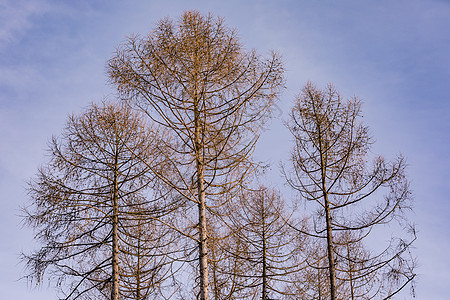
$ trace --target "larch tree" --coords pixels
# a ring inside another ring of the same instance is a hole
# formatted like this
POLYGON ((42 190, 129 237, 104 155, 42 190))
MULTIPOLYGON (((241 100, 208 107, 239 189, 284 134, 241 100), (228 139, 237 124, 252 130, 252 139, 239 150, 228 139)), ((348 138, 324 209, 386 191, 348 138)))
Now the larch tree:
MULTIPOLYGON (((320 300, 329 299, 329 283, 328 266, 326 250, 323 241, 309 238, 306 234, 302 234, 302 240, 299 246, 299 251, 295 259, 299 267, 297 272, 290 274, 289 282, 287 288, 287 295, 286 299, 297 299, 320 300)), ((305 227, 302 231, 306 231, 305 227)))
MULTIPOLYGON (((235 236, 227 221, 223 219, 216 220, 210 219, 208 230, 209 235, 208 244, 208 262, 209 272, 211 279, 210 287, 211 293, 211 298, 215 300, 238 299, 247 299, 248 294, 245 291, 244 279, 240 275, 246 272, 246 266, 235 256, 230 255, 230 252, 237 253, 243 253, 245 250, 245 245, 240 244, 235 238, 235 236)), ((228 213, 219 216, 216 211, 213 217, 223 218, 227 219, 228 213)))
MULTIPOLYGON (((380 272, 374 272, 370 265, 374 258, 370 259, 370 253, 362 243, 346 237, 347 234, 339 235, 339 240, 335 238, 335 252, 340 255, 345 254, 345 257, 336 264, 336 290, 337 299, 370 299, 377 295, 371 295, 375 289, 380 287, 380 272)), ((300 299, 322 300, 330 298, 329 269, 326 240, 311 236, 303 242, 303 247, 300 254, 300 261, 303 266, 299 271, 292 274, 288 288, 290 297, 288 299, 300 299)))
POLYGON ((176 22, 166 18, 159 23, 155 30, 145 37, 133 37, 120 47, 108 64, 109 77, 116 86, 122 98, 141 110, 166 132, 168 152, 167 156, 177 176, 175 180, 160 174, 160 179, 197 207, 196 233, 181 228, 181 233, 196 243, 198 247, 199 299, 208 300, 208 217, 229 198, 221 195, 233 192, 255 167, 250 158, 259 135, 262 124, 270 114, 271 105, 277 98, 283 83, 283 68, 279 57, 275 53, 268 59, 263 59, 254 51, 245 51, 238 40, 236 32, 225 26, 223 19, 202 15, 195 11, 188 11, 176 22))
POLYGON ((24 223, 35 230, 35 239, 42 245, 39 249, 22 257, 28 271, 27 278, 40 283, 45 276, 56 280, 56 286, 60 288, 64 299, 100 298, 116 300, 123 297, 131 299, 149 299, 149 295, 157 292, 162 281, 167 274, 171 262, 162 254, 174 244, 170 234, 155 221, 163 218, 174 208, 170 206, 170 198, 160 189, 155 188, 157 182, 149 171, 149 164, 156 169, 166 169, 158 148, 153 145, 157 140, 138 115, 122 105, 106 103, 102 105, 91 105, 81 116, 71 115, 61 137, 51 139, 49 150, 50 161, 40 169, 37 175, 30 183, 28 190, 31 201, 25 209, 24 223))
MULTIPOLYGON (((143 201, 129 209, 127 218, 122 218, 119 233, 120 242, 119 249, 120 298, 141 300, 160 299, 170 299, 173 295, 177 288, 171 279, 176 272, 176 261, 182 250, 175 241, 178 236, 168 227, 163 224, 177 217, 176 210, 181 205, 172 199, 163 199, 159 196, 152 199, 159 202, 149 206, 147 201, 143 201)), ((169 197, 170 193, 164 196, 169 197)))
MULTIPOLYGON (((370 146, 373 142, 369 134, 368 128, 360 122, 361 112, 361 104, 357 98, 343 100, 331 84, 322 91, 309 82, 299 96, 290 114, 290 118, 287 125, 294 138, 294 146, 291 158, 292 165, 291 172, 285 172, 288 182, 306 202, 316 202, 317 212, 312 218, 311 230, 305 233, 314 238, 323 239, 326 243, 327 266, 329 281, 329 299, 355 299, 390 298, 414 279, 415 262, 410 252, 411 244, 415 239, 415 229, 408 225, 405 219, 405 212, 411 209, 411 193, 405 174, 406 160, 401 156, 389 163, 381 156, 375 158, 371 167, 368 162, 370 146), (391 224, 395 220, 407 230, 408 239, 398 238, 391 238, 384 249, 380 250, 379 254, 365 250, 367 237, 378 228, 387 229, 382 225, 391 224)), ((322 265, 318 264, 315 268, 319 269, 322 265)))
MULTIPOLYGON (((283 199, 278 191, 264 186, 260 186, 256 189, 243 192, 238 196, 239 202, 235 207, 236 213, 230 215, 229 225, 232 230, 232 241, 237 245, 224 248, 232 260, 236 260, 241 267, 242 273, 237 272, 235 276, 239 279, 237 285, 241 285, 246 299, 277 299, 281 297, 285 297, 288 293, 287 287, 292 274, 299 271, 302 266, 297 260, 298 248, 301 244, 301 235, 293 229, 292 215, 287 213, 283 199)), ((230 269, 223 268, 222 273, 230 272, 230 269)))

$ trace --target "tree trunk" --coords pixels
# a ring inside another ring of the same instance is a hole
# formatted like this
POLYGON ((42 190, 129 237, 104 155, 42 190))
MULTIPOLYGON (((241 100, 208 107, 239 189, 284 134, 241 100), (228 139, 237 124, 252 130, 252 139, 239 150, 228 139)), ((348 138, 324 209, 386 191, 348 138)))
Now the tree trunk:
POLYGON ((194 97, 194 117, 195 127, 194 132, 196 156, 197 172, 198 205, 199 222, 198 226, 199 234, 199 260, 200 282, 200 300, 209 300, 208 284, 208 266, 207 243, 206 213, 206 205, 204 181, 203 149, 201 134, 201 125, 197 94, 194 97))
POLYGON ((263 226, 262 231, 263 237, 262 235, 263 249, 263 258, 262 263, 263 263, 262 267, 263 267, 262 271, 263 275, 262 297, 263 300, 264 300, 268 299, 267 290, 267 270, 266 253, 267 251, 266 246, 266 242, 265 229, 266 231, 265 224, 265 215, 264 206, 262 206, 262 224, 263 226))
POLYGON ((354 300, 355 298, 354 292, 353 273, 353 269, 352 260, 350 254, 350 241, 348 240, 346 241, 347 253, 347 260, 349 271, 349 279, 350 285, 351 299, 354 300))
MULTIPOLYGON (((113 185, 114 183, 113 198, 113 205, 112 228, 112 281, 111 300, 119 300, 119 279, 118 256, 119 249, 118 244, 118 184, 117 171, 116 169, 114 175, 114 180, 113 185)), ((117 170, 117 162, 117 160, 115 166, 117 170)))
POLYGON ((336 283, 335 266, 333 237, 332 236, 331 213, 326 182, 326 164, 327 164, 325 156, 327 149, 327 143, 325 146, 323 140, 322 131, 319 124, 318 129, 319 137, 319 141, 321 165, 321 176, 322 190, 324 202, 326 223, 327 243, 327 249, 329 269, 330 288, 330 292, 331 300, 336 300, 336 283))
POLYGON ((213 262, 211 266, 212 268, 212 276, 214 288, 214 299, 220 299, 221 290, 219 290, 220 288, 220 286, 218 282, 217 271, 217 265, 216 248, 217 246, 215 240, 213 243, 209 243, 213 245, 210 248, 209 255, 211 256, 212 262, 213 262))
POLYGON ((336 300, 336 288, 335 267, 335 263, 334 256, 332 232, 331 221, 331 216, 328 197, 328 195, 324 190, 324 195, 326 219, 327 242, 328 261, 329 265, 329 269, 330 287, 331 300, 336 300))
POLYGON ((208 289, 208 267, 207 244, 206 216, 206 203, 205 198, 204 183, 203 170, 202 166, 198 166, 198 185, 199 201, 198 205, 199 213, 199 252, 200 274, 200 300, 209 300, 208 289))
POLYGON ((142 223, 143 222, 139 221, 138 235, 137 250, 137 265, 136 284, 136 299, 139 300, 141 299, 141 252, 141 236, 142 238, 141 229, 142 223))

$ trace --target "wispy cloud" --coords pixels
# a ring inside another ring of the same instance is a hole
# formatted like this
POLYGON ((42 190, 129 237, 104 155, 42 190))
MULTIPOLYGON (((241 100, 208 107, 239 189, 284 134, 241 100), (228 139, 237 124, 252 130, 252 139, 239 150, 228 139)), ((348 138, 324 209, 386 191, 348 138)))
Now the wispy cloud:
POLYGON ((33 26, 33 17, 43 14, 48 10, 49 6, 45 1, 30 1, 26 0, 22 1, 12 0, 4 0, 0 2, 0 50, 2 50, 6 45, 19 39, 33 26))

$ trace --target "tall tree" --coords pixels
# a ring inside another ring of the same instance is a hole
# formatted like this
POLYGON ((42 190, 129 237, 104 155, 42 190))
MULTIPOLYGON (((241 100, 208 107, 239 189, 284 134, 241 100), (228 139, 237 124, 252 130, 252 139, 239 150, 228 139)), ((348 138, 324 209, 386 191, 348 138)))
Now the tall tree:
MULTIPOLYGON (((299 267, 297 272, 290 274, 289 283, 287 287, 288 295, 287 299, 299 299, 322 300, 330 298, 329 287, 329 275, 328 275, 326 247, 323 242, 324 241, 308 238, 304 238, 308 235, 302 235, 302 243, 298 246, 302 247, 295 258, 295 260, 299 267)), ((302 231, 306 229, 305 227, 302 231)))
POLYGON ((312 236, 326 240, 330 294, 331 300, 340 299, 338 288, 344 282, 350 285, 351 294, 355 295, 355 287, 366 279, 360 290, 365 288, 363 299, 370 299, 376 297, 390 297, 396 293, 414 278, 414 261, 409 255, 410 244, 415 238, 414 228, 410 230, 412 240, 393 239, 379 255, 363 250, 363 241, 377 227, 390 223, 394 220, 403 221, 404 213, 411 206, 411 194, 405 174, 405 159, 400 156, 392 162, 387 162, 380 156, 375 158, 371 168, 367 166, 370 147, 373 142, 368 133, 368 128, 359 121, 361 114, 361 105, 357 98, 343 100, 333 86, 329 85, 326 89, 321 90, 309 83, 304 88, 291 112, 288 127, 295 139, 295 144, 292 154, 292 173, 286 174, 289 183, 305 200, 317 203, 318 212, 313 218, 313 230, 307 233, 312 236), (383 198, 379 196, 381 192, 386 192, 383 198))
MULTIPOLYGON (((246 252, 245 245, 241 244, 234 234, 228 223, 223 220, 216 222, 210 222, 208 229, 209 237, 208 241, 209 271, 211 278, 211 282, 210 286, 211 292, 211 298, 215 300, 247 299, 248 294, 245 290, 245 284, 246 278, 242 278, 241 274, 245 274, 247 265, 242 263, 243 262, 238 255, 246 252)), ((227 214, 220 217, 227 217, 227 214)))
POLYGON ((161 254, 171 241, 169 234, 159 238, 152 233, 161 231, 154 220, 165 216, 168 212, 164 194, 151 191, 156 181, 149 174, 149 163, 156 168, 163 168, 164 161, 151 142, 154 136, 136 114, 124 106, 110 103, 102 106, 92 105, 81 116, 71 116, 60 138, 53 138, 50 145, 50 161, 42 168, 29 186, 30 204, 26 209, 25 223, 36 231, 35 238, 43 245, 40 249, 23 257, 29 272, 29 278, 40 282, 45 274, 57 279, 57 286, 61 287, 65 299, 88 298, 118 299, 122 296, 136 293, 135 299, 144 299, 142 289, 153 292, 162 279, 160 274, 165 272, 169 262, 161 254), (140 259, 146 259, 146 264, 141 264, 140 259), (138 261, 132 267, 129 263, 138 261), (132 283, 128 278, 136 278, 132 283))
MULTIPOLYGON (((289 281, 290 274, 297 272, 300 266, 296 258, 298 249, 301 243, 301 238, 297 232, 292 230, 291 216, 286 211, 284 201, 278 191, 262 186, 257 189, 242 194, 240 200, 240 209, 232 221, 237 240, 245 246, 246 251, 242 253, 237 253, 240 263, 246 266, 245 272, 239 275, 245 278, 246 288, 253 291, 252 296, 246 299, 276 299, 288 295, 286 287, 289 281)), ((231 251, 231 255, 236 255, 231 251)))
POLYGON ((191 237, 198 245, 199 285, 199 299, 209 300, 208 283, 208 234, 207 230, 208 214, 214 214, 214 208, 223 204, 224 198, 220 196, 235 189, 254 167, 250 159, 262 124, 269 114, 271 105, 277 97, 283 82, 283 69, 279 57, 274 53, 270 59, 263 59, 253 51, 248 52, 243 50, 235 32, 225 26, 223 20, 210 15, 204 16, 195 11, 188 11, 176 23, 169 19, 162 20, 154 31, 145 38, 133 37, 118 49, 116 54, 108 63, 109 78, 116 85, 121 96, 146 113, 149 118, 166 130, 171 150, 169 158, 179 177, 174 181, 161 174, 160 178, 197 207, 197 234, 183 234, 191 237))

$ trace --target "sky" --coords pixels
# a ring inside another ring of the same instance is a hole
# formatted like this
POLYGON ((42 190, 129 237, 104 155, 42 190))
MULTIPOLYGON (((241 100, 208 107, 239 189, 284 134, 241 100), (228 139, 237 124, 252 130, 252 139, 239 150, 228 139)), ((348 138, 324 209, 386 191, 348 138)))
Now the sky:
MULTIPOLYGON (((278 164, 289 154, 291 138, 283 124, 295 97, 308 80, 323 88, 328 83, 334 84, 344 97, 358 96, 363 102, 364 121, 376 141, 372 151, 392 159, 401 152, 408 160, 408 175, 415 198, 415 208, 409 219, 417 225, 418 235, 414 250, 419 262, 416 299, 448 299, 450 236, 450 202, 448 198, 450 170, 450 2, 446 0, 341 0, 292 0, 268 1, 264 0, 190 1, 125 1, 87 0, 67 1, 45 0, 0 0, 0 199, 1 203, 0 218, 0 299, 57 299, 54 291, 48 287, 48 282, 37 288, 27 285, 26 280, 20 280, 25 269, 19 260, 19 253, 37 247, 30 230, 22 226, 19 209, 27 203, 26 186, 39 167, 47 161, 46 147, 51 136, 61 133, 68 115, 81 113, 90 103, 115 96, 114 88, 107 82, 105 66, 117 47, 132 34, 148 35, 160 19, 168 16, 177 19, 185 10, 197 10, 204 14, 210 13, 224 18, 227 25, 236 29, 246 49, 256 49, 261 55, 268 55, 272 49, 281 54, 286 67, 286 88, 275 110, 275 117, 262 135, 256 155, 273 166, 270 173, 273 184, 282 185, 278 164)), ((411 299, 406 292, 396 299, 411 299)))

